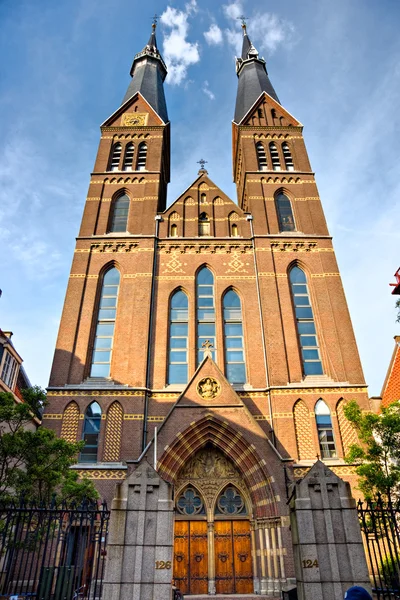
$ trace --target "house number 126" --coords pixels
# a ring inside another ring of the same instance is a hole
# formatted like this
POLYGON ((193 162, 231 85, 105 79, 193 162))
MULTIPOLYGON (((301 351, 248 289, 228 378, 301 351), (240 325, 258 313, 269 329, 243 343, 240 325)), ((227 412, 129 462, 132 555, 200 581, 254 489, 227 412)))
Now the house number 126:
POLYGON ((155 566, 156 569, 171 569, 171 561, 156 561, 155 566))

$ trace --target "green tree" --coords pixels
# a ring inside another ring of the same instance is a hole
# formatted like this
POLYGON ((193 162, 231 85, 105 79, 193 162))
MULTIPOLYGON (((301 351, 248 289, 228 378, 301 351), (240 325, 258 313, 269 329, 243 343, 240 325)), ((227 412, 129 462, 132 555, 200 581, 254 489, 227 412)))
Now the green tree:
POLYGON ((345 405, 344 412, 346 417, 357 431, 360 443, 351 445, 348 453, 345 458, 347 463, 356 464, 356 471, 359 476, 359 488, 364 494, 366 498, 373 498, 378 492, 387 500, 392 500, 397 497, 400 491, 400 400, 385 408, 378 414, 362 412, 356 401, 352 400, 345 405))
POLYGON ((397 299, 396 305, 395 305, 398 311, 397 314, 396 322, 399 322, 400 324, 400 298, 398 301, 397 299))
POLYGON ((83 497, 96 500, 98 494, 92 482, 87 479, 78 481, 78 474, 69 468, 75 461, 84 442, 71 443, 57 437, 53 431, 42 427, 36 428, 33 423, 33 419, 46 404, 45 392, 36 386, 22 391, 24 402, 17 403, 11 393, 0 392, 0 498, 7 499, 23 495, 29 500, 48 503, 54 494, 60 499, 80 501, 83 497))

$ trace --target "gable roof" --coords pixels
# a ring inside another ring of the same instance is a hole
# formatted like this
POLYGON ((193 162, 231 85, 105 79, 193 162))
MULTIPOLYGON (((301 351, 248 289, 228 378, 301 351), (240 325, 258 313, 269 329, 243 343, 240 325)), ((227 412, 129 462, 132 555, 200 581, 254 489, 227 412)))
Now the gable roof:
POLYGON ((400 400, 400 336, 394 336, 395 345, 390 364, 386 375, 381 394, 383 407, 387 407, 393 402, 400 400))

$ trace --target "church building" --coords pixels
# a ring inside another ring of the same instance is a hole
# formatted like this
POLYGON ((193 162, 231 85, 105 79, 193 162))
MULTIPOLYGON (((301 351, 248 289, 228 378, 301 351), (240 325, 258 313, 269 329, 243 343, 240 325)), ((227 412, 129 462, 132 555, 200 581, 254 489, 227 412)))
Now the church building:
POLYGON ((150 39, 133 60, 130 83, 122 103, 101 126, 101 137, 74 254, 51 374, 44 423, 70 442, 84 439, 85 445, 74 468, 96 482, 101 497, 111 501, 117 487, 144 457, 173 488, 175 508, 173 580, 184 594, 278 594, 282 584, 294 577, 293 554, 287 502, 291 482, 303 476, 319 457, 342 478, 354 483, 354 474, 342 458, 355 436, 343 413, 344 401, 355 398, 363 409, 369 409, 368 395, 334 250, 304 140, 302 123, 283 106, 269 78, 265 62, 251 42, 244 24, 242 54, 236 61, 238 84, 232 126, 233 176, 238 194, 235 202, 211 180, 203 162, 195 180, 167 207, 167 187, 170 177, 170 127, 163 85, 168 70, 158 49, 154 24, 150 39))

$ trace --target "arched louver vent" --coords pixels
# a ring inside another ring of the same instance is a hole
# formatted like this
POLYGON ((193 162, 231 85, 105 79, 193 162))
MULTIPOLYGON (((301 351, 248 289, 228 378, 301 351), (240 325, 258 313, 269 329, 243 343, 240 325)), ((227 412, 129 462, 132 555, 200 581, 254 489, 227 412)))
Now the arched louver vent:
POLYGON ((139 145, 138 153, 137 168, 138 171, 147 169, 146 168, 147 150, 147 146, 144 142, 139 145))
POLYGON ((133 143, 129 143, 126 147, 124 161, 123 169, 126 171, 130 171, 132 170, 134 154, 134 145, 133 143))
POLYGON ((267 170, 267 160, 265 150, 263 144, 259 141, 256 145, 257 154, 258 162, 258 167, 260 171, 264 171, 267 170))
POLYGON ((119 169, 119 164, 121 155, 122 147, 120 143, 117 143, 113 146, 109 170, 114 171, 120 170, 119 169))
POLYGON ((207 214, 203 212, 203 213, 200 214, 199 219, 199 236, 210 236, 210 222, 209 218, 207 214))
POLYGON ((285 162, 286 170, 289 171, 294 171, 294 166, 292 156, 288 145, 285 141, 282 145, 282 149, 285 162))
POLYGON ((270 152, 272 165, 274 171, 280 171, 281 169, 280 161, 279 156, 278 150, 276 144, 272 141, 269 145, 270 152))

